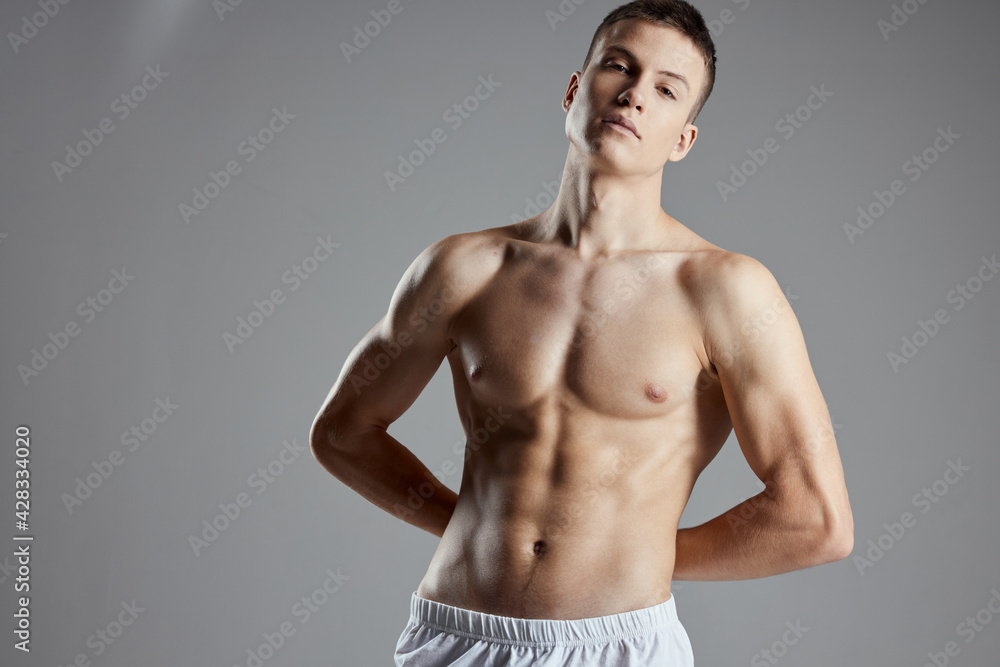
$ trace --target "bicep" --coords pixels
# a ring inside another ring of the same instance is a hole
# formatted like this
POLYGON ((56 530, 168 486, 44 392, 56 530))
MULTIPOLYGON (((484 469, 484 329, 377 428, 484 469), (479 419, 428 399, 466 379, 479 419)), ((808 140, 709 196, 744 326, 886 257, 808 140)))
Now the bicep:
POLYGON ((713 322, 712 352, 737 439, 751 469, 765 483, 774 482, 779 492, 831 500, 843 478, 828 410, 809 360, 801 328, 785 296, 769 271, 755 260, 744 260, 729 288, 721 289, 716 316, 713 322))

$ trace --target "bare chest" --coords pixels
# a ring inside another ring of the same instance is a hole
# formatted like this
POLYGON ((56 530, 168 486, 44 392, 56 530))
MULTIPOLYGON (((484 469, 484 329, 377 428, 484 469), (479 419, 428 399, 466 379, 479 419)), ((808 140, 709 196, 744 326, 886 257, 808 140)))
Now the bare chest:
POLYGON ((668 253, 649 253, 594 265, 537 256, 506 261, 488 285, 466 306, 453 329, 454 349, 453 371, 460 373, 471 398, 482 404, 527 408, 557 396, 564 404, 619 418, 645 418, 665 415, 684 403, 704 370, 697 352, 699 341, 694 314, 678 276, 682 258, 668 253))

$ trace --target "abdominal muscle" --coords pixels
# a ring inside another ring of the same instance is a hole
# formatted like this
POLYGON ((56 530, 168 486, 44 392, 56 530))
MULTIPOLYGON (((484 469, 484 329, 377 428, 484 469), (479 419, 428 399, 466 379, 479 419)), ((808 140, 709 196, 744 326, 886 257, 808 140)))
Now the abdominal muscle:
POLYGON ((672 238, 666 247, 691 246, 693 251, 626 253, 611 259, 585 261, 555 244, 532 243, 508 234, 486 244, 469 264, 487 268, 450 328, 453 348, 448 352, 459 414, 467 436, 465 465, 457 505, 416 595, 470 610, 508 617, 568 620, 614 614, 652 606, 670 599, 677 525, 698 476, 720 450, 732 428, 718 376, 711 366, 701 340, 702 318, 691 295, 701 289, 693 277, 711 273, 714 254, 696 251, 703 246, 672 238))
POLYGON ((477 448, 470 442, 458 503, 416 595, 473 611, 522 618, 575 619, 614 614, 652 606, 669 599, 677 524, 698 474, 706 463, 687 433, 670 438, 670 421, 685 422, 684 416, 676 414, 638 424, 633 421, 617 423, 606 416, 564 415, 563 421, 532 429, 535 437, 517 437, 516 424, 508 424, 477 448))

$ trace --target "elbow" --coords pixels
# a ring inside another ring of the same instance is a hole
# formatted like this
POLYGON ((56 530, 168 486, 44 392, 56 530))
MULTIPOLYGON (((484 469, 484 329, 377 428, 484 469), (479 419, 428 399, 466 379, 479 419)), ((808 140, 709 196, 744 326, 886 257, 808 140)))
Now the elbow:
POLYGON ((314 421, 311 427, 309 437, 309 445, 312 458, 325 470, 334 477, 343 481, 346 469, 343 457, 340 456, 341 451, 339 439, 342 432, 338 422, 334 421, 329 417, 318 416, 314 421))
POLYGON ((854 544, 854 534, 853 517, 848 507, 846 512, 835 512, 827 515, 836 517, 835 519, 827 520, 820 534, 820 563, 827 563, 845 559, 853 552, 854 544))
POLYGON ((854 545, 854 538, 853 533, 836 533, 838 534, 827 536, 825 543, 825 549, 823 555, 822 563, 827 563, 842 560, 850 556, 853 551, 854 545))
POLYGON ((314 458, 325 464, 330 461, 335 454, 353 450, 354 446, 363 441, 365 434, 373 427, 367 426, 368 422, 359 419, 356 414, 344 411, 320 413, 313 421, 309 436, 310 449, 314 458))
POLYGON ((336 447, 338 435, 338 430, 334 421, 328 416, 322 415, 318 415, 314 420, 311 426, 309 436, 310 451, 313 457, 317 460, 322 462, 324 455, 328 455, 329 452, 336 447))

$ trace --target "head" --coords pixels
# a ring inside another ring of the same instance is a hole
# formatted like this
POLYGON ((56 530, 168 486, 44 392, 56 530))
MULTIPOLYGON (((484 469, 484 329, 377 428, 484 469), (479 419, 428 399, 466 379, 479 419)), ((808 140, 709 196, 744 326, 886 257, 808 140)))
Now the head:
POLYGON ((690 113, 687 119, 687 123, 694 123, 713 89, 716 75, 716 53, 713 40, 701 13, 689 3, 682 0, 634 0, 611 11, 596 29, 581 71, 586 71, 598 46, 610 27, 619 22, 629 20, 639 20, 675 29, 689 39, 700 54, 704 62, 705 74, 702 87, 696 96, 690 100, 690 113))
POLYGON ((619 155, 619 167, 646 173, 661 169, 666 162, 681 160, 693 145, 698 129, 693 123, 714 86, 715 68, 715 50, 710 34, 700 13, 683 0, 636 0, 611 11, 596 30, 582 70, 573 73, 562 103, 568 113, 566 127, 571 143, 589 154, 619 155), (634 121, 639 137, 620 133, 601 120, 612 114, 619 114, 634 121))

